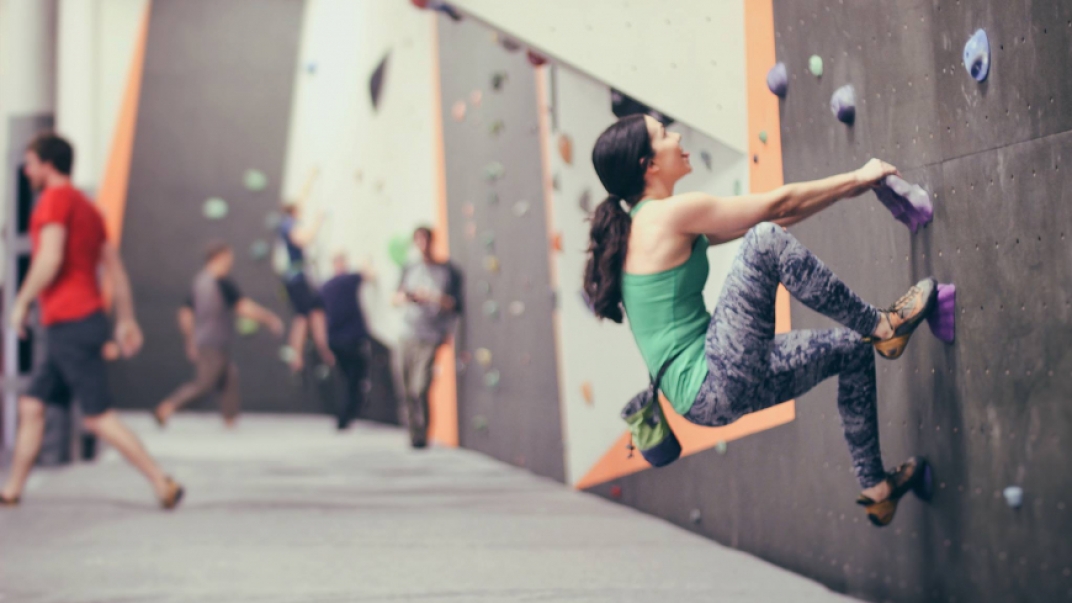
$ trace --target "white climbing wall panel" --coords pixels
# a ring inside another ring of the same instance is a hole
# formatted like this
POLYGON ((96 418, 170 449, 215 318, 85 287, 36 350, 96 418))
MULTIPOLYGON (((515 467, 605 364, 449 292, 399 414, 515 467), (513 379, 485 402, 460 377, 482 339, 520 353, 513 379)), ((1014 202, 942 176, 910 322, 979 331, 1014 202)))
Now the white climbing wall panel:
POLYGON ((457 0, 453 3, 473 18, 481 20, 558 61, 618 89, 741 152, 747 149, 744 0, 543 0, 536 2, 493 0, 457 0))

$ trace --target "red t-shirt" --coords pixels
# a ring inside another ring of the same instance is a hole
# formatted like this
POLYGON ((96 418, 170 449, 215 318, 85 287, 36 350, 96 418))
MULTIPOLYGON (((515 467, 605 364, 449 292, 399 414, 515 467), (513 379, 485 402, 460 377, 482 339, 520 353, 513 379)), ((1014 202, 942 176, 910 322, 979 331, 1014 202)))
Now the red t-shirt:
POLYGON ((102 216, 86 196, 71 185, 45 188, 32 213, 30 227, 33 249, 36 255, 41 228, 49 224, 59 224, 65 227, 66 238, 61 267, 52 283, 41 293, 39 302, 42 312, 42 320, 45 325, 74 321, 84 318, 102 309, 103 305, 98 279, 98 267, 106 237, 105 225, 102 216))

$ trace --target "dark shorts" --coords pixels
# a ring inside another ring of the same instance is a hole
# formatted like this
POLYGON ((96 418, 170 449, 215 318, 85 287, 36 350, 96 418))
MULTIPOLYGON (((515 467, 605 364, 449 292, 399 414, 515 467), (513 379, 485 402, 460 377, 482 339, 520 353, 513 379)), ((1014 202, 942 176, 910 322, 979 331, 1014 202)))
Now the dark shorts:
POLYGON ((292 276, 285 277, 283 281, 286 291, 294 312, 299 315, 305 316, 314 310, 323 309, 323 301, 320 296, 310 285, 304 273, 298 273, 292 276))
POLYGON ((104 314, 97 312, 84 319, 52 325, 45 328, 46 351, 45 358, 36 368, 27 395, 41 400, 49 404, 68 406, 74 398, 78 400, 85 416, 100 415, 111 408, 112 402, 107 382, 107 367, 102 355, 102 347, 110 338, 110 325, 104 314))

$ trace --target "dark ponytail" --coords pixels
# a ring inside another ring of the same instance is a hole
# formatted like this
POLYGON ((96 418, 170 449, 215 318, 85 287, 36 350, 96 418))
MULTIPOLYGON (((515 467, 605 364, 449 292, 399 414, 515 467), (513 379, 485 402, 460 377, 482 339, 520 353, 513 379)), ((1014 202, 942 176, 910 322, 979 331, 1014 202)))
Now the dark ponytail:
POLYGON ((621 119, 602 133, 593 149, 592 160, 597 174, 610 196, 597 207, 591 219, 589 257, 584 276, 584 293, 594 313, 599 317, 622 323, 623 317, 621 279, 627 252, 632 218, 622 205, 623 201, 631 208, 639 202, 645 187, 644 175, 653 154, 646 121, 642 115, 633 115, 621 119))

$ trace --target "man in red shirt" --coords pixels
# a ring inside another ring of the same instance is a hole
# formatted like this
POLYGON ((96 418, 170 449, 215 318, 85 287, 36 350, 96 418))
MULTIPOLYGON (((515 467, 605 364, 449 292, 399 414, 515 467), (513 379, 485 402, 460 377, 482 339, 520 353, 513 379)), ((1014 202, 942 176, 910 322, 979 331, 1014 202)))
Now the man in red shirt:
POLYGON ((116 313, 115 340, 122 355, 129 358, 138 352, 144 339, 135 318, 130 284, 117 248, 107 241, 103 219, 95 206, 69 182, 74 152, 67 141, 51 133, 39 135, 26 150, 24 172, 32 187, 41 193, 31 217, 32 264, 10 312, 10 325, 23 334, 30 304, 37 297, 46 334, 46 358, 35 370, 30 390, 19 401, 19 424, 10 474, 0 493, 0 506, 17 505, 43 439, 45 403, 67 405, 73 397, 79 399, 84 415, 84 427, 118 450, 148 478, 163 508, 175 508, 184 490, 161 470, 133 433, 121 421, 112 407, 102 349, 111 337, 97 276, 100 267, 113 286, 116 313))

